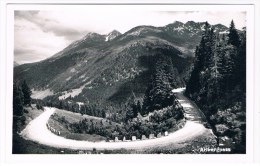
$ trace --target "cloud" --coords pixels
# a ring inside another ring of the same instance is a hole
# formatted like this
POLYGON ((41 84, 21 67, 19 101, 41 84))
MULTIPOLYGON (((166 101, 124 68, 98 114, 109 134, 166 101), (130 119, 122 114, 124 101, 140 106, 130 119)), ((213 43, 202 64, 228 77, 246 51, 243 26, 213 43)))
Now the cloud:
POLYGON ((23 49, 17 48, 15 49, 14 50, 15 60, 17 62, 19 62, 19 64, 28 63, 32 62, 39 61, 46 58, 44 55, 45 54, 40 54, 36 51, 38 50, 30 49, 23 49), (30 57, 30 59, 28 58, 24 58, 26 57, 30 57))
POLYGON ((82 32, 62 24, 62 23, 57 20, 51 18, 47 18, 44 16, 46 12, 34 11, 15 11, 15 18, 17 19, 26 20, 38 26, 42 31, 47 33, 49 32, 54 34, 54 35, 63 37, 69 40, 75 40, 82 36, 82 32))
POLYGON ((39 13, 41 11, 36 11, 30 10, 32 11, 15 11, 14 13, 16 18, 28 18, 33 17, 39 13))
POLYGON ((35 50, 29 49, 24 48, 26 49, 16 48, 14 50, 14 54, 18 57, 23 56, 27 54, 29 53, 27 52, 35 53, 35 50))
POLYGON ((165 14, 170 14, 172 15, 181 14, 179 13, 184 14, 196 13, 200 11, 158 11, 158 13, 165 14))
POLYGON ((47 33, 42 31, 38 26, 31 22, 32 21, 17 19, 19 20, 15 20, 14 31, 14 55, 15 61, 16 61, 21 64, 21 63, 26 62, 33 62, 45 59, 53 55, 59 51, 71 42, 70 40, 65 40, 64 37, 54 35, 53 33, 47 32, 47 33))

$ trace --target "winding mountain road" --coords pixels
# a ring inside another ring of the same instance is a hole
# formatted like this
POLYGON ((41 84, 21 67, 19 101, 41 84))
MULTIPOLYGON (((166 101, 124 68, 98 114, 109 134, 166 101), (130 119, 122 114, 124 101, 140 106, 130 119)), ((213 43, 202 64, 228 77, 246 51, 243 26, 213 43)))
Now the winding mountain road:
POLYGON ((92 150, 94 147, 98 150, 111 150, 124 148, 125 149, 141 149, 155 147, 166 146, 170 144, 175 144, 191 141, 198 136, 206 134, 212 134, 213 138, 214 136, 211 130, 204 127, 204 117, 194 103, 188 100, 183 94, 184 88, 177 89, 172 90, 176 95, 180 103, 183 107, 185 111, 185 118, 187 119, 186 123, 183 128, 180 129, 175 132, 163 137, 155 139, 144 140, 140 141, 122 142, 93 142, 67 139, 63 137, 54 134, 48 130, 46 124, 51 115, 55 112, 55 108, 45 107, 45 111, 39 116, 30 122, 26 127, 20 134, 24 139, 31 140, 35 142, 53 147, 60 148, 65 148, 79 150, 92 150))

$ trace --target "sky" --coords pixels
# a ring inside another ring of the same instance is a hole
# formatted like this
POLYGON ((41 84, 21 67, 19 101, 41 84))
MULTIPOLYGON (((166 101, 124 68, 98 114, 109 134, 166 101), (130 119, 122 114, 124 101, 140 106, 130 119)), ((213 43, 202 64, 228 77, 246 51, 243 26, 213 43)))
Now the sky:
POLYGON ((117 30, 123 33, 138 25, 164 26, 179 20, 184 23, 188 21, 203 22, 207 21, 211 24, 216 24, 220 23, 229 27, 231 20, 233 19, 237 29, 241 29, 246 26, 246 16, 245 12, 231 11, 212 12, 206 11, 157 11, 139 10, 135 11, 129 10, 112 10, 100 12, 99 10, 63 10, 16 10, 14 13, 14 60, 19 64, 35 62, 45 59, 60 51, 74 41, 84 37, 89 32, 95 32, 101 34, 107 34, 113 30, 117 30))

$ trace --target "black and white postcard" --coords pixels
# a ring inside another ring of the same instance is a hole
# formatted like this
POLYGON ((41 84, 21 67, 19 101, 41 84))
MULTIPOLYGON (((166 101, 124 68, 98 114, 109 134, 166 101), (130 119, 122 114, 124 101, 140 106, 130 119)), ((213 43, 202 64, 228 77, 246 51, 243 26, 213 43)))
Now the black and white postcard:
POLYGON ((136 4, 8 4, 6 10, 7 42, 6 40, 7 56, 6 77, 8 82, 7 90, 5 126, 7 142, 6 147, 9 157, 36 154, 60 154, 61 156, 86 154, 98 156, 109 154, 140 155, 146 154, 176 156, 201 154, 198 158, 210 154, 210 159, 219 160, 220 156, 225 161, 249 161, 253 156, 253 134, 255 109, 253 105, 254 75, 254 5, 208 5, 136 4), (231 154, 237 154, 231 158, 231 154))

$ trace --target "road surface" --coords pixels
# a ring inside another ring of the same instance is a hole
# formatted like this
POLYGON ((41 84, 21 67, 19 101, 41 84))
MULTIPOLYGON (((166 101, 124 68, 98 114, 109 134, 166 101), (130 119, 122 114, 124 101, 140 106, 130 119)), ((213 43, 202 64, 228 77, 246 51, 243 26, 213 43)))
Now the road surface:
POLYGON ((30 122, 26 127, 20 134, 24 139, 31 140, 38 143, 49 146, 59 148, 65 148, 77 150, 93 150, 93 148, 100 150, 111 150, 124 148, 125 149, 141 149, 154 147, 165 146, 172 144, 191 141, 196 137, 202 135, 211 133, 213 134, 211 130, 204 127, 203 124, 204 120, 196 105, 183 96, 182 92, 186 89, 181 88, 177 89, 172 90, 176 95, 179 101, 183 107, 185 111, 185 116, 187 121, 183 128, 180 129, 175 132, 163 137, 154 139, 138 141, 124 142, 93 142, 78 140, 67 139, 63 137, 54 134, 48 130, 46 124, 51 115, 55 112, 55 108, 45 107, 45 111, 39 116, 30 122))

